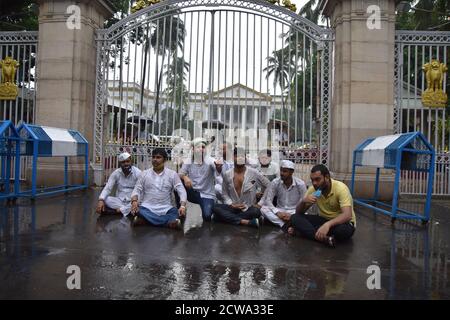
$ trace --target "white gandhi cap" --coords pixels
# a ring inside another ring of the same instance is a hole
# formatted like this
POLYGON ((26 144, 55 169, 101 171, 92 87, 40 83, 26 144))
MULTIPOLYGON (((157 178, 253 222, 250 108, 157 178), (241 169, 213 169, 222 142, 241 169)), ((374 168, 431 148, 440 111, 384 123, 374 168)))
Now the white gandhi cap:
POLYGON ((293 162, 288 160, 282 160, 280 164, 281 169, 282 168, 285 168, 295 170, 295 166, 293 162))
POLYGON ((118 158, 119 162, 125 161, 126 160, 130 158, 132 156, 129 153, 125 152, 123 153, 121 153, 118 158))

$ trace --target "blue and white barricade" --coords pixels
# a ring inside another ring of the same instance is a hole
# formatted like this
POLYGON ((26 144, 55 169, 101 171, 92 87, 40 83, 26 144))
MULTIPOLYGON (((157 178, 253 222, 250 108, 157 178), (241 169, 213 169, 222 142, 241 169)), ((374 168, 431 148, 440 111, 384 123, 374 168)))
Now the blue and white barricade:
POLYGON ((357 167, 361 166, 376 167, 376 174, 374 196, 370 199, 355 198, 354 202, 384 214, 391 216, 393 221, 398 218, 403 219, 414 219, 428 222, 430 217, 430 211, 431 199, 434 175, 435 153, 434 149, 421 132, 412 132, 410 133, 382 136, 368 139, 363 142, 354 150, 352 170, 351 192, 354 194, 355 175, 357 167), (400 176, 401 170, 408 170, 428 173, 428 183, 425 208, 423 213, 411 212, 398 207, 400 176), (392 206, 384 202, 378 201, 379 182, 380 168, 395 170, 394 190, 392 204, 392 206), (379 207, 388 208, 383 209, 379 207))
POLYGON ((89 148, 88 141, 84 138, 82 134, 75 130, 56 128, 38 125, 22 124, 17 129, 21 139, 20 152, 20 157, 28 156, 32 157, 31 190, 21 191, 17 194, 20 196, 35 198, 36 196, 47 195, 87 188, 88 184, 88 167, 89 163, 88 158, 88 152, 89 148), (39 157, 64 157, 64 184, 59 186, 46 187, 37 189, 36 185, 37 177, 37 162, 39 157), (84 183, 79 185, 69 184, 68 173, 68 168, 69 164, 68 157, 83 157, 85 169, 84 176, 84 183))
POLYGON ((15 198, 19 188, 20 168, 20 137, 15 127, 11 121, 7 120, 8 121, 0 121, 0 199, 6 199, 15 198), (14 170, 14 188, 11 187, 12 173, 14 170))

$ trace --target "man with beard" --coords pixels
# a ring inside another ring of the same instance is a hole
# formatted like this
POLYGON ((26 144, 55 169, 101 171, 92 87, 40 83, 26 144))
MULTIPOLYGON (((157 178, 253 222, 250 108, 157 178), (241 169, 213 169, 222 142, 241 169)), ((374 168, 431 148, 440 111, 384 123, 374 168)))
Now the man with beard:
POLYGON ((306 193, 306 184, 300 179, 293 176, 295 167, 293 162, 286 160, 282 160, 280 166, 280 178, 277 178, 271 182, 268 188, 261 211, 264 217, 272 223, 280 227, 288 226, 288 223, 295 212, 297 204, 302 200, 306 193), (277 199, 277 205, 273 204, 275 196, 277 199))
POLYGON ((107 182, 99 197, 96 211, 98 214, 107 213, 120 213, 126 216, 130 213, 131 207, 131 194, 141 174, 141 170, 132 165, 131 155, 126 152, 123 153, 118 156, 119 164, 119 168, 112 173, 107 182), (116 196, 111 196, 111 192, 116 186, 116 196))
POLYGON ((310 177, 313 185, 307 191, 305 198, 298 205, 295 213, 291 218, 292 227, 289 227, 288 231, 290 235, 298 234, 309 239, 321 242, 331 247, 335 247, 337 241, 342 241, 351 238, 355 230, 356 224, 356 219, 353 207, 353 202, 352 197, 348 188, 343 182, 331 179, 329 170, 325 165, 319 164, 312 168, 310 177), (319 215, 305 215, 305 213, 313 204, 317 204, 319 211, 319 215))
POLYGON ((241 148, 234 148, 234 169, 226 171, 223 175, 223 192, 224 204, 219 204, 215 205, 213 211, 215 220, 237 225, 244 225, 259 228, 260 224, 259 218, 261 217, 261 212, 255 205, 256 201, 257 185, 264 189, 269 185, 270 181, 255 169, 246 166, 246 160, 245 151, 241 148))
POLYGON ((168 157, 166 151, 161 148, 155 148, 152 153, 152 168, 144 171, 136 184, 131 197, 132 204, 131 213, 135 215, 132 226, 142 225, 148 223, 155 226, 166 226, 173 229, 181 229, 181 221, 179 217, 185 216, 186 192, 178 175, 175 171, 165 167, 165 163, 168 157), (181 205, 179 209, 173 207, 171 196, 175 189, 180 199, 181 205))

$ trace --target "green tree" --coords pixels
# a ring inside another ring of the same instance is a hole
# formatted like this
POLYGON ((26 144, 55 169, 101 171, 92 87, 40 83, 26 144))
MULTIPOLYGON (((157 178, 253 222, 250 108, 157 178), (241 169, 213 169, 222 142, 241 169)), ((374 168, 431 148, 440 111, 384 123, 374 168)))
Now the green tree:
POLYGON ((185 61, 183 57, 173 57, 171 63, 167 65, 164 74, 166 78, 166 87, 164 91, 166 109, 170 108, 172 118, 168 117, 169 113, 165 111, 166 120, 162 119, 162 125, 167 132, 171 134, 176 129, 182 127, 182 123, 187 119, 188 111, 189 113, 188 106, 189 94, 185 84, 187 77, 187 72, 189 72, 190 65, 185 61))
POLYGON ((310 0, 306 3, 305 3, 299 11, 298 14, 315 23, 318 24, 320 16, 320 11, 318 7, 318 0, 310 0))
MULTIPOLYGON (((39 6, 36 0, 15 0, 11 1, 0 1, 0 31, 22 31, 24 30, 29 31, 38 30, 38 18, 39 6)), ((115 13, 113 17, 105 21, 104 27, 108 27, 125 17, 129 11, 130 4, 133 0, 109 0, 108 2, 111 4, 115 13)))
MULTIPOLYGON (((154 30, 151 35, 149 43, 156 53, 162 57, 161 67, 159 73, 156 83, 156 97, 155 101, 156 121, 158 124, 160 120, 160 110, 159 106, 160 102, 160 95, 162 87, 163 73, 164 65, 166 56, 170 56, 173 52, 173 56, 176 60, 178 48, 183 51, 186 32, 184 22, 179 18, 175 16, 176 12, 174 16, 162 18, 156 21, 155 23, 157 27, 154 30)), ((145 54, 144 65, 144 70, 145 70, 147 54, 145 54)), ((146 46, 148 46, 148 42, 146 42, 146 46)))
MULTIPOLYGON (((143 64, 140 84, 141 88, 140 107, 140 115, 143 112, 144 92, 147 76, 147 67, 151 47, 157 55, 161 57, 161 60, 155 59, 156 68, 155 81, 156 85, 155 102, 154 110, 156 118, 155 125, 160 124, 161 114, 160 105, 162 89, 163 77, 169 73, 164 73, 165 69, 176 71, 169 67, 171 63, 170 59, 177 59, 177 54, 178 50, 183 50, 186 32, 184 22, 179 16, 180 10, 174 10, 169 17, 165 17, 150 21, 145 25, 141 25, 131 31, 129 41, 138 45, 143 46, 143 64)), ((138 11, 158 3, 158 1, 137 1, 135 5, 132 7, 132 11, 138 11)))
MULTIPOLYGON (((447 0, 419 0, 416 4, 416 0, 407 0, 407 2, 414 6, 417 10, 412 9, 410 12, 397 12, 396 21, 396 29, 401 30, 423 30, 446 31, 450 31, 450 22, 448 18, 450 15, 450 2, 447 0)), ((396 5, 403 1, 400 0, 396 0, 396 5)))
POLYGON ((16 0, 12 1, 0 1, 0 31, 24 31, 22 30, 30 31, 38 29, 38 6, 35 0, 16 0))
POLYGON ((190 68, 190 64, 185 61, 183 57, 174 57, 164 73, 164 76, 166 76, 166 84, 167 86, 164 91, 166 98, 170 103, 171 105, 174 103, 181 108, 185 108, 186 113, 187 111, 189 96, 185 83, 187 79, 187 74, 190 68))
MULTIPOLYGON (((295 67, 292 61, 292 57, 290 54, 289 49, 290 48, 286 47, 281 49, 273 51, 271 56, 267 57, 267 61, 268 65, 263 70, 266 74, 266 78, 273 76, 273 84, 274 88, 278 85, 281 89, 283 97, 289 85, 291 77, 291 73, 295 67)), ((283 103, 284 105, 284 98, 283 103)))

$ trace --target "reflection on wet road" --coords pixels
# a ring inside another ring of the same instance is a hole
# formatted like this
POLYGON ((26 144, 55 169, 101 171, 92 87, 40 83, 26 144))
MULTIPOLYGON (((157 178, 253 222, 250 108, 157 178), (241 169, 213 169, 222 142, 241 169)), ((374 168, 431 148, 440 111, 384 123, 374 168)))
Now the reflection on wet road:
POLYGON ((398 222, 392 228, 389 220, 357 206, 358 228, 353 239, 333 249, 302 239, 289 237, 273 226, 265 226, 260 230, 213 223, 203 223, 197 206, 190 205, 183 232, 151 227, 131 228, 128 219, 115 216, 97 216, 93 210, 99 190, 91 190, 65 196, 37 200, 35 204, 24 202, 14 207, 6 207, 2 202, 0 211, 0 299, 26 298, 99 299, 403 299, 450 299, 449 273, 450 253, 448 244, 450 239, 450 204, 445 202, 433 202, 432 213, 433 221, 426 227, 398 222), (369 290, 366 285, 368 265, 377 264, 381 270, 381 290, 369 290), (81 270, 81 290, 68 290, 66 286, 68 265, 78 265, 81 270))

